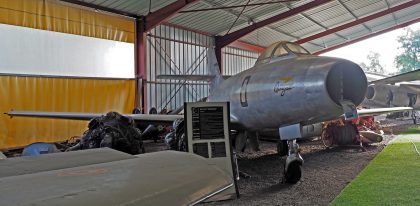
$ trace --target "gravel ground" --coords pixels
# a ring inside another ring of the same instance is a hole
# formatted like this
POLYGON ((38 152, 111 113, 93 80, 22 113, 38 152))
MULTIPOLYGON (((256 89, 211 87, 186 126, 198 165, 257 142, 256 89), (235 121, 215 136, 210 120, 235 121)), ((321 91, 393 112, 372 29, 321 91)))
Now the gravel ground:
MULTIPOLYGON (((394 134, 387 134, 383 142, 365 147, 366 151, 362 150, 356 146, 337 147, 330 149, 325 149, 321 142, 317 140, 299 143, 302 149, 302 156, 305 161, 302 168, 302 179, 295 185, 281 183, 281 179, 283 171, 283 159, 276 154, 276 144, 271 142, 261 142, 261 151, 257 152, 247 152, 239 154, 239 166, 241 171, 248 173, 251 177, 247 179, 241 178, 238 183, 239 189, 241 196, 239 199, 205 204, 206 205, 326 205, 331 202, 350 181, 357 176, 362 169, 380 152, 389 141, 394 138, 394 134)), ((411 120, 396 121, 390 120, 384 120, 380 124, 392 129, 387 130, 397 134, 405 130, 409 127, 413 127, 411 120)))

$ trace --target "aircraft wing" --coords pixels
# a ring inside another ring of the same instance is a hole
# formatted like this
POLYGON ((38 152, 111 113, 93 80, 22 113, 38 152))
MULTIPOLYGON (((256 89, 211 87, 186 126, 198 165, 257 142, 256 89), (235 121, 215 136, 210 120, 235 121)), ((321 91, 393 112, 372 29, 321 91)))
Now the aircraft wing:
POLYGON ((412 92, 420 93, 420 85, 418 84, 400 84, 400 87, 403 88, 410 90, 412 92))
MULTIPOLYGON (((88 113, 66 112, 46 112, 24 111, 12 111, 5 113, 11 117, 28 117, 47 118, 58 119, 79 120, 89 120, 106 114, 104 113, 88 113)), ((181 115, 169 115, 147 114, 122 114, 122 115, 130 117, 139 122, 145 125, 157 123, 169 123, 169 124, 178 119, 181 119, 185 116, 181 115)))
MULTIPOLYGON (((12 117, 30 117, 43 118, 56 119, 79 120, 83 120, 88 121, 94 118, 99 117, 106 114, 104 113, 88 113, 66 112, 46 112, 24 111, 11 111, 4 113, 12 117)), ((136 124, 142 127, 146 127, 150 124, 166 124, 164 125, 172 124, 175 120, 184 118, 184 115, 169 115, 147 114, 121 114, 133 118, 136 122, 136 124)), ((232 129, 238 129, 243 128, 243 125, 238 122, 235 118, 231 117, 230 125, 232 129)))
POLYGON ((420 69, 398 75, 382 79, 370 82, 368 83, 373 84, 392 84, 400 82, 404 82, 420 80, 420 69))
POLYGON ((362 109, 358 110, 358 115, 361 116, 367 116, 378 115, 391 113, 396 112, 400 112, 404 111, 413 110, 413 108, 411 107, 393 107, 389 108, 380 108, 366 109, 362 109))
MULTIPOLYGON (((178 80, 181 81, 200 81, 209 82, 216 76, 212 75, 158 75, 157 78, 158 79, 178 80)), ((231 77, 231 75, 223 75, 222 77, 225 79, 227 79, 231 77)))
POLYGON ((181 80, 198 81, 210 81, 216 76, 212 75, 159 75, 158 74, 157 79, 164 79, 177 80, 181 80))

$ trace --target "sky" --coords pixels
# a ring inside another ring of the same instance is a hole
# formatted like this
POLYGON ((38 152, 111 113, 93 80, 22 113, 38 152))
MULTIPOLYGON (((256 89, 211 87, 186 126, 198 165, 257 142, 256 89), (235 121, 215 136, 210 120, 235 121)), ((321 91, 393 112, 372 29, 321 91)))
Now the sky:
MULTIPOLYGON (((398 50, 399 45, 397 41, 397 37, 406 34, 403 28, 402 28, 365 40, 355 43, 323 54, 320 56, 329 56, 342 58, 347 59, 359 64, 363 62, 367 63, 368 62, 367 58, 366 58, 370 51, 372 51, 381 54, 379 59, 381 64, 384 68, 386 74, 395 73, 397 72, 397 68, 395 67, 394 60, 395 58, 401 51, 398 50)), ((420 30, 420 23, 416 23, 407 27, 413 30, 420 30)))

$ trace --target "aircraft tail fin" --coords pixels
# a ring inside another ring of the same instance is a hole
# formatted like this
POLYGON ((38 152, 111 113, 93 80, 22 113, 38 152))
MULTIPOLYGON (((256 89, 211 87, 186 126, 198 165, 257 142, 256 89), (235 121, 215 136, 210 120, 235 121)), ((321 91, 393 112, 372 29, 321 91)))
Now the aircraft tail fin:
POLYGON ((228 78, 231 76, 222 76, 220 72, 214 49, 210 48, 208 51, 207 62, 208 75, 184 75, 186 74, 180 75, 158 75, 157 78, 160 79, 165 79, 191 81, 202 81, 209 82, 210 84, 210 91, 211 93, 214 89, 214 88, 221 84, 224 80, 224 78, 228 78))
POLYGON ((210 75, 214 76, 212 80, 210 82, 210 92, 211 92, 223 82, 224 80, 220 72, 219 64, 218 64, 216 56, 215 51, 213 48, 209 48, 208 52, 207 61, 207 68, 210 75))

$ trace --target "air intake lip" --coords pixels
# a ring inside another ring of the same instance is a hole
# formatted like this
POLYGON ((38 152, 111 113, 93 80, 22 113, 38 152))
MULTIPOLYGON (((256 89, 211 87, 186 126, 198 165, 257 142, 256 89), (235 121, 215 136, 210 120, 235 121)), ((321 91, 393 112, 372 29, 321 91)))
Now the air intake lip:
POLYGON ((362 69, 356 64, 350 61, 345 60, 341 60, 334 64, 332 66, 327 76, 326 81, 326 86, 328 93, 330 97, 337 105, 341 105, 341 100, 347 100, 352 102, 356 105, 358 105, 364 100, 367 88, 367 79, 362 69))
POLYGON ((374 95, 375 97, 375 92, 376 92, 374 87, 372 86, 368 86, 366 94, 366 98, 370 100, 373 99, 374 95))

